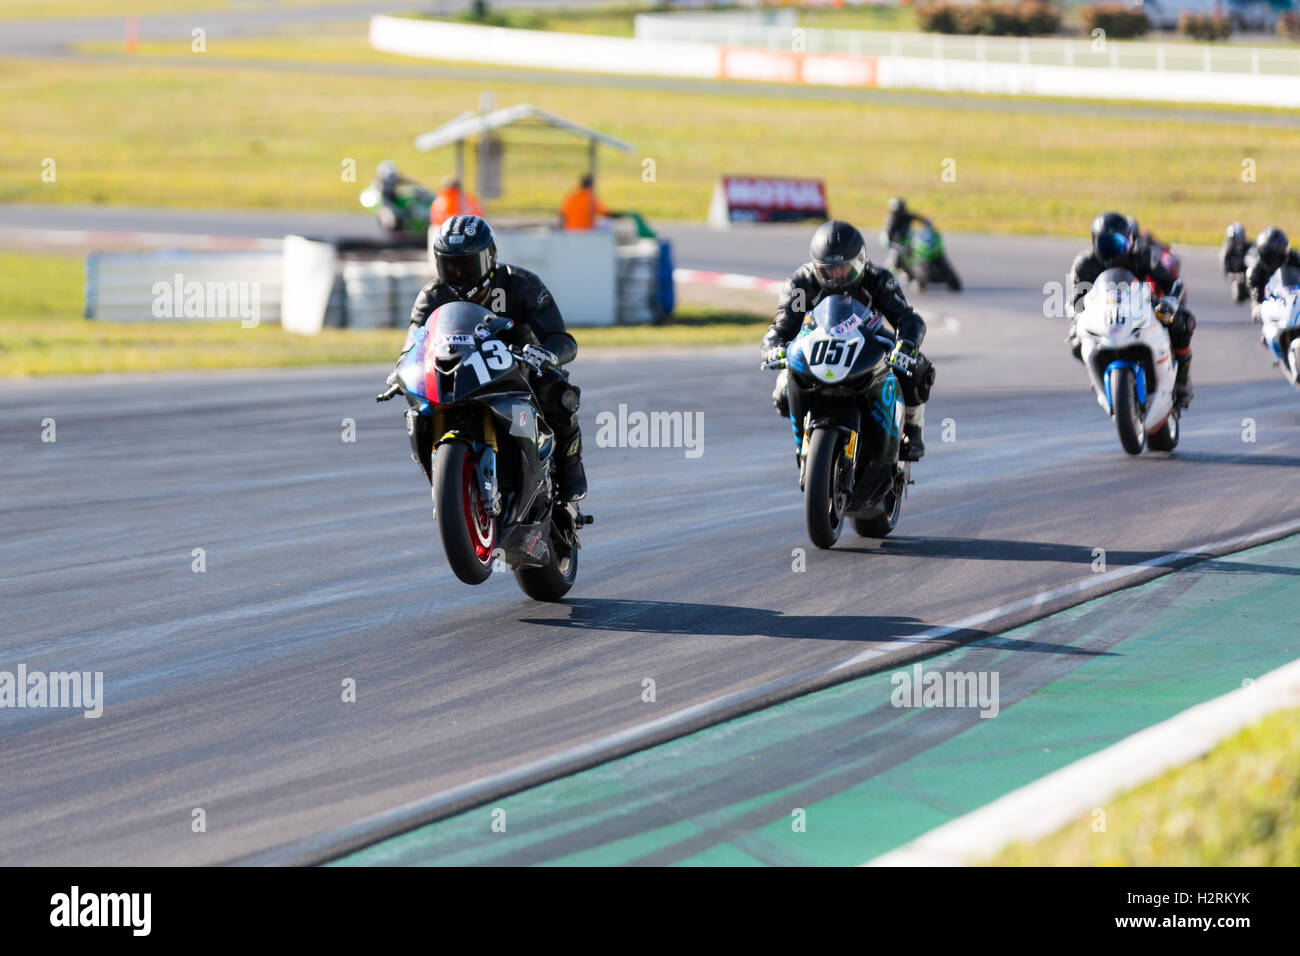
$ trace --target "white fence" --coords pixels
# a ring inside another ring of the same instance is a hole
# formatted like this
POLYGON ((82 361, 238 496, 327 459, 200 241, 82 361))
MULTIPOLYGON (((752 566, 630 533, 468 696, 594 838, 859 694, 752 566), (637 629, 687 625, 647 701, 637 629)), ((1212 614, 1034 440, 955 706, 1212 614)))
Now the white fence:
MULTIPOLYGON (((760 41, 759 36, 722 34, 713 42, 603 37, 507 29, 381 16, 371 19, 371 44, 377 49, 426 58, 560 70, 858 87, 906 88, 1002 94, 1220 104, 1291 108, 1300 107, 1300 74, 1270 73, 1245 72, 1176 69, 1171 52, 1148 68, 1130 66, 1128 58, 1115 59, 1123 65, 1100 69, 1083 62, 1081 53, 1057 64, 1036 62, 1034 40, 1011 60, 996 59, 1006 52, 990 40, 969 39, 976 52, 971 58, 951 55, 965 49, 952 38, 920 36, 929 47, 924 56, 898 40, 900 54, 863 54, 792 49, 790 30, 783 28, 780 46, 743 45, 760 41)), ((860 42, 894 44, 890 34, 864 34, 860 42)), ((1013 49, 1021 50, 1020 41, 1012 40, 1013 49)), ((763 41, 775 44, 775 34, 763 41)))
POLYGON ((85 318, 132 322, 155 321, 235 321, 248 326, 280 322, 282 259, 280 251, 217 252, 213 251, 169 250, 154 252, 91 253, 86 259, 85 318))
POLYGON ((777 11, 776 17, 750 13, 708 14, 639 14, 635 19, 635 37, 648 42, 711 44, 762 49, 857 56, 900 57, 1047 66, 1234 73, 1300 76, 1300 49, 1284 47, 1250 47, 1238 44, 1184 43, 1160 43, 1084 38, 1012 38, 853 30, 799 29, 791 11, 777 11))

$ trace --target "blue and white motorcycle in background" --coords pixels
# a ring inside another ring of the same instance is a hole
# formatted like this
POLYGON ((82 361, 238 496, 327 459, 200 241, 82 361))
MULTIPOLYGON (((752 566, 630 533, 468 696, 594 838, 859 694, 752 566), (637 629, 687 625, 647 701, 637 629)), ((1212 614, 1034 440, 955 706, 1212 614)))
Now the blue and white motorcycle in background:
POLYGON ((1300 270, 1291 265, 1278 270, 1270 277, 1265 290, 1265 298, 1259 309, 1259 318, 1262 326, 1261 341, 1270 350, 1288 382, 1300 389, 1300 270))
POLYGON ((800 331, 786 349, 785 357, 763 364, 763 368, 787 370, 791 389, 800 389, 804 413, 796 419, 793 396, 791 417, 800 469, 800 486, 804 493, 806 523, 811 540, 819 548, 831 548, 838 539, 845 516, 851 519, 854 530, 862 536, 884 538, 897 526, 910 473, 910 464, 899 457, 904 408, 899 383, 888 360, 896 340, 882 330, 883 317, 848 295, 835 295, 822 300, 806 317, 800 331))
POLYGON ((1115 268, 1103 271, 1084 298, 1082 312, 1077 316, 1076 329, 1082 348, 1082 357, 1100 406, 1114 419, 1122 446, 1128 454, 1139 455, 1145 446, 1157 451, 1172 451, 1179 442, 1181 409, 1174 400, 1176 364, 1166 323, 1172 320, 1173 312, 1164 301, 1153 307, 1151 287, 1126 270, 1115 268))

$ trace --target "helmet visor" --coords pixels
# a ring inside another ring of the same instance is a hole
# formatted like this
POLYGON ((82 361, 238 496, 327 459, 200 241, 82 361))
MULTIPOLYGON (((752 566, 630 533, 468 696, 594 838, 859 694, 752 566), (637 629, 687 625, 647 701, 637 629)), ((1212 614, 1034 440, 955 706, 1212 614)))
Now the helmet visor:
POLYGON ((477 288, 488 278, 491 271, 490 254, 486 249, 478 252, 464 254, 436 253, 436 265, 439 278, 453 289, 463 293, 477 288))
POLYGON ((856 283, 863 273, 865 266, 866 256, 864 248, 852 260, 842 260, 834 262, 814 262, 814 269, 819 281, 825 288, 833 290, 845 289, 856 283))
POLYGON ((1099 256, 1105 260, 1114 260, 1129 250, 1131 243, 1128 235, 1118 232, 1103 232, 1096 237, 1096 250, 1099 256))

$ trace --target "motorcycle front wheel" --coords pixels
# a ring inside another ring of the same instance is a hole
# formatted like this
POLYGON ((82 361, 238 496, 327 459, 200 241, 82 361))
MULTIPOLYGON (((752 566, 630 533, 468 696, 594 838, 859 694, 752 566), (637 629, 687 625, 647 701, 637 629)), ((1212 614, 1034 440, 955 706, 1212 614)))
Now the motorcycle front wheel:
POLYGON ((836 430, 819 428, 814 430, 810 439, 805 482, 805 510, 807 527, 811 540, 818 548, 829 549, 836 543, 842 529, 844 504, 836 490, 841 450, 841 434, 836 430))
POLYGON ((1142 418, 1142 412, 1137 399, 1135 374, 1132 368, 1122 367, 1115 370, 1111 379, 1111 392, 1116 426, 1122 446, 1128 454, 1137 455, 1141 453, 1146 443, 1146 436, 1142 418))
POLYGON ((491 575, 497 532, 496 518, 490 514, 481 498, 476 472, 476 463, 471 449, 461 441, 450 441, 435 449, 433 468, 433 496, 438 530, 449 565, 458 579, 472 585, 483 583, 491 575))

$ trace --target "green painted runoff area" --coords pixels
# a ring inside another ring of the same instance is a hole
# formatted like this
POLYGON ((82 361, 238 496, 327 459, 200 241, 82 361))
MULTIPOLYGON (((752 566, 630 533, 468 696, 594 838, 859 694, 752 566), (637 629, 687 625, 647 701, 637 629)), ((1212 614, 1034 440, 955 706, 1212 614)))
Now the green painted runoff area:
POLYGON ((686 865, 850 865, 862 863, 1068 764, 1300 657, 1295 607, 1300 606, 1300 542, 1298 536, 1198 565, 921 662, 905 665, 799 698, 450 817, 351 854, 333 865, 617 864, 686 865), (931 674, 974 674, 986 692, 983 718, 979 700, 944 699, 949 706, 916 706, 931 674))

